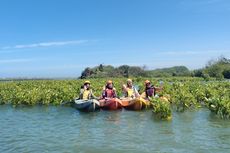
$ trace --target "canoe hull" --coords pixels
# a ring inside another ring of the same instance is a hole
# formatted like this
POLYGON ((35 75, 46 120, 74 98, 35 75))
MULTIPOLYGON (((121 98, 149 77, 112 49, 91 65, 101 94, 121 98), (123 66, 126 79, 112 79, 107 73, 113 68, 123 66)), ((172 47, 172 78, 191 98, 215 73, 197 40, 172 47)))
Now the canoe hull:
POLYGON ((122 103, 120 99, 114 98, 110 98, 112 99, 103 99, 99 101, 100 103, 101 108, 104 110, 113 110, 122 109, 122 103))
POLYGON ((134 98, 136 99, 132 99, 122 100, 123 106, 125 109, 130 110, 141 110, 146 109, 150 107, 150 102, 142 98, 134 98))
POLYGON ((88 112, 92 112, 100 109, 100 103, 96 100, 92 99, 94 100, 75 100, 74 107, 79 110, 82 111, 88 112))

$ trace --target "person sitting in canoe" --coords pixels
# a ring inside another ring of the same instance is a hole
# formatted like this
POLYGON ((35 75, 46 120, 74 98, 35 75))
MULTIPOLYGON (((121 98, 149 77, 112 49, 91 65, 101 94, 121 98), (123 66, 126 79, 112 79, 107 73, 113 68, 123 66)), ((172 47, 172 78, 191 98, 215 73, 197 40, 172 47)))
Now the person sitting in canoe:
POLYGON ((156 95, 156 91, 161 91, 162 89, 163 88, 153 86, 149 80, 146 80, 145 83, 145 93, 144 91, 141 95, 141 97, 147 100, 150 98, 148 97, 155 97, 156 95))
POLYGON ((127 79, 127 83, 125 86, 125 83, 122 87, 125 99, 126 98, 135 98, 140 96, 136 88, 134 87, 131 79, 127 79))
POLYGON ((95 96, 94 95, 90 86, 90 81, 85 81, 83 85, 84 86, 81 86, 80 94, 78 100, 77 97, 74 101, 74 105, 73 106, 77 109, 81 111, 90 112, 92 112, 100 109, 100 104, 98 100, 96 99, 99 99, 95 96))
POLYGON ((111 80, 108 80, 106 84, 103 88, 102 97, 103 99, 110 98, 116 98, 117 96, 116 89, 114 88, 113 83, 111 80))
POLYGON ((121 109, 123 105, 122 106, 122 101, 119 99, 117 97, 116 89, 114 88, 113 83, 111 80, 108 80, 106 84, 103 88, 102 98, 98 101, 100 102, 100 107, 105 110, 114 110, 121 109))
POLYGON ((85 100, 94 99, 98 99, 93 93, 92 89, 90 87, 90 83, 91 85, 90 81, 85 81, 83 86, 82 87, 80 91, 79 99, 85 100))

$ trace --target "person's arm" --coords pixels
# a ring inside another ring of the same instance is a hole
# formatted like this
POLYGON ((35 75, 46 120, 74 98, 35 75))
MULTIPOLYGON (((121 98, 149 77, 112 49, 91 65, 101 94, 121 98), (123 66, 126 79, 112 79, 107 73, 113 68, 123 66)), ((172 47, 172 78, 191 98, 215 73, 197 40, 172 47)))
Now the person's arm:
POLYGON ((93 99, 95 99, 95 97, 93 93, 92 89, 90 89, 90 97, 88 98, 93 99))
POLYGON ((127 92, 127 88, 125 84, 123 84, 122 87, 122 89, 124 93, 127 92))
POLYGON ((140 95, 142 99, 143 97, 144 99, 148 97, 146 97, 146 92, 144 92, 140 95))
POLYGON ((83 99, 83 95, 84 89, 80 89, 80 90, 79 98, 77 99, 83 99))
POLYGON ((155 87, 154 85, 154 89, 157 93, 158 92, 163 90, 163 87, 155 87))
POLYGON ((134 86, 134 89, 135 97, 139 97, 140 95, 136 88, 134 86))
POLYGON ((127 92, 127 87, 124 83, 122 86, 122 97, 127 97, 128 93, 127 95, 128 90, 127 92))
POLYGON ((96 97, 93 92, 91 88, 91 99, 99 99, 99 97, 96 97))
POLYGON ((105 98, 106 96, 106 87, 104 85, 102 93, 102 98, 105 98))

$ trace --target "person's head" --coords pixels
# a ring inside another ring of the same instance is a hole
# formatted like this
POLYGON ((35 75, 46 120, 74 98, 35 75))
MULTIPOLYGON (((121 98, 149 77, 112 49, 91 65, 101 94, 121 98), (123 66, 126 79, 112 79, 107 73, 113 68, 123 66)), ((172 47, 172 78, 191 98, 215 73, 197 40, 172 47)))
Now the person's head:
POLYGON ((89 82, 88 80, 84 82, 84 85, 88 90, 90 86, 90 80, 89 82))
POLYGON ((151 87, 151 82, 148 80, 146 80, 145 83, 145 87, 147 88, 151 87))
POLYGON ((131 79, 127 79, 127 85, 128 87, 132 87, 132 80, 131 79))
POLYGON ((112 80, 108 80, 106 84, 106 87, 110 89, 114 88, 113 87, 113 84, 112 80))

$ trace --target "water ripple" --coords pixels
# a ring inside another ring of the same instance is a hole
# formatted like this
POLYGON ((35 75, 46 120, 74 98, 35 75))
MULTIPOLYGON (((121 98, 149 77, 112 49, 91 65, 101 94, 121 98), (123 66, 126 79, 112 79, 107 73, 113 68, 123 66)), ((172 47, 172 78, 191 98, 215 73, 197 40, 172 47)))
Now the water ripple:
POLYGON ((90 153, 101 152, 126 152, 137 153, 141 152, 145 153, 160 152, 172 152, 176 153, 181 152, 228 152, 230 149, 230 125, 229 121, 211 117, 209 111, 203 109, 196 111, 189 111, 182 113, 174 113, 172 122, 154 120, 151 111, 139 111, 139 112, 120 110, 116 111, 102 111, 91 113, 83 113, 68 107, 56 107, 52 106, 46 107, 42 106, 13 108, 10 106, 4 105, 0 107, 0 152, 6 153, 31 152, 70 152, 90 153))

